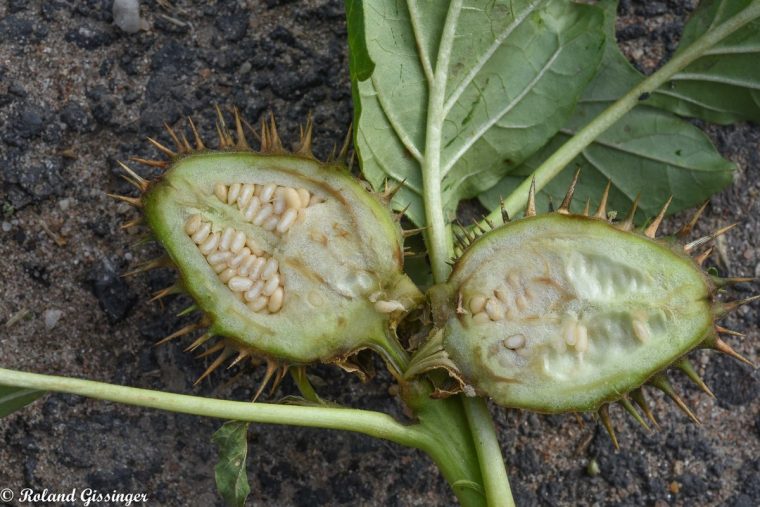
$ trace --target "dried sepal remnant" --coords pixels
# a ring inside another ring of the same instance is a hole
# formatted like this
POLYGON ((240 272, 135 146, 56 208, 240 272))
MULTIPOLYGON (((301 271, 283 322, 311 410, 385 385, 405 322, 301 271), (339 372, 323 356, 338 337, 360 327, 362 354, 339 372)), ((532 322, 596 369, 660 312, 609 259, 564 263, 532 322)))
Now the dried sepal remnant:
POLYGON ((217 124, 221 150, 212 152, 191 125, 196 140, 194 149, 183 135, 169 129, 176 146, 174 150, 152 140, 153 145, 170 161, 138 160, 166 170, 158 179, 138 186, 142 196, 129 198, 144 211, 145 221, 180 273, 180 283, 165 294, 183 290, 194 298, 197 309, 203 313, 204 333, 190 348, 195 348, 214 338, 221 339, 204 353, 221 351, 214 365, 233 357, 263 357, 282 371, 289 365, 348 360, 352 353, 362 349, 391 350, 395 323, 423 300, 422 294, 403 272, 403 237, 395 219, 381 200, 369 193, 341 164, 318 162, 310 152, 312 124, 308 123, 296 153, 285 152, 273 121, 263 122, 257 137, 261 142, 261 152, 254 152, 244 137, 243 121, 235 114, 234 133, 228 129, 220 112, 217 124))
POLYGON ((229 226, 222 231, 212 232, 212 223, 203 220, 200 214, 194 214, 185 222, 185 231, 197 246, 222 283, 226 284, 230 291, 253 312, 262 312, 277 313, 282 307, 285 295, 284 277, 279 270, 278 261, 267 254, 257 246, 255 239, 247 237, 244 232, 229 226))
MULTIPOLYGON (((716 336, 722 328, 714 322, 727 311, 746 301, 726 303, 717 300, 717 288, 733 279, 714 280, 699 268, 706 257, 699 250, 728 228, 682 246, 670 238, 655 238, 668 204, 644 230, 632 231, 631 214, 620 222, 607 219, 605 196, 596 214, 573 215, 568 212, 574 185, 556 213, 535 215, 533 186, 524 218, 508 223, 477 238, 461 242, 465 248, 448 282, 433 291, 433 314, 437 316, 436 329, 444 330, 440 348, 431 348, 436 358, 445 357, 439 366, 453 372, 458 379, 503 405, 546 412, 595 410, 611 432, 607 405, 618 401, 627 412, 634 407, 626 398, 629 392, 637 403, 644 403, 640 388, 644 383, 663 391, 694 421, 696 417, 668 383, 663 371, 675 364, 703 389, 708 389, 682 356, 695 348, 708 347, 733 355, 733 350, 716 336)), ((435 367, 433 358, 413 358, 412 363, 435 367)), ((695 218, 686 225, 693 228, 695 218)))

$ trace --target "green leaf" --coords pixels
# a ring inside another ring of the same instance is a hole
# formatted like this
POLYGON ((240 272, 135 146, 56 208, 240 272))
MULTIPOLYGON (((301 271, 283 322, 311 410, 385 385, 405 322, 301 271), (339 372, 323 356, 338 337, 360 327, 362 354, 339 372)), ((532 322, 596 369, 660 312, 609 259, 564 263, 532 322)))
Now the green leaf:
POLYGON ((46 393, 44 391, 0 385, 0 418, 4 417, 18 410, 31 403, 46 393))
MULTIPOLYGON (((581 211, 587 198, 596 207, 609 178, 612 183, 608 208, 626 214, 637 195, 641 194, 637 218, 639 222, 656 214, 671 194, 674 199, 668 211, 673 213, 700 203, 731 182, 734 165, 720 156, 708 138, 701 130, 665 111, 643 105, 636 107, 584 149, 578 157, 541 191, 536 205, 546 211, 551 200, 555 205, 562 201, 576 167, 581 169, 581 179, 576 189, 573 210, 581 211)), ((490 209, 496 209, 502 196, 506 197, 569 138, 616 100, 641 81, 642 77, 621 54, 613 37, 609 37, 599 72, 584 93, 571 119, 547 145, 494 187, 480 196, 481 202, 490 209)), ((604 7, 608 35, 614 32, 615 0, 599 2, 604 7)))
POLYGON ((600 9, 563 0, 440 1, 436 0, 356 0, 347 2, 352 77, 356 108, 356 145, 365 177, 378 189, 386 179, 405 183, 393 202, 397 210, 408 205, 407 215, 419 226, 425 225, 423 198, 423 174, 435 173, 441 182, 443 207, 450 217, 461 198, 471 197, 490 187, 551 138, 568 118, 580 94, 593 75, 600 60, 604 39, 600 9))
POLYGON ((247 434, 249 423, 237 421, 228 421, 213 435, 212 440, 219 450, 219 459, 215 469, 215 476, 217 487, 228 506, 241 507, 245 505, 245 501, 250 493, 250 487, 248 483, 246 468, 246 462, 248 449, 247 434))
MULTIPOLYGON (((724 124, 742 120, 760 121, 760 29, 760 20, 755 19, 712 48, 703 56, 672 77, 669 83, 657 90, 651 97, 651 103, 681 115, 701 118, 712 122, 724 124)), ((739 13, 753 3, 753 0, 703 0, 684 29, 677 54, 712 27, 739 13)))

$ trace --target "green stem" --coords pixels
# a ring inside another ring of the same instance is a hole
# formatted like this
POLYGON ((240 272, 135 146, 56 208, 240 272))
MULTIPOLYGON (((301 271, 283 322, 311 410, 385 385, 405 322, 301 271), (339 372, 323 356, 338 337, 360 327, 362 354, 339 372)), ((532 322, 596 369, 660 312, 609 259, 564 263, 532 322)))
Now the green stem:
POLYGON ((514 507, 514 502, 498 440, 497 441, 494 424, 484 398, 464 398, 463 403, 468 422, 473 431, 474 443, 476 449, 481 470, 489 473, 483 473, 484 488, 488 507, 514 507))
MULTIPOLYGON (((679 71, 697 59, 713 46, 732 33, 756 18, 760 16, 760 1, 753 4, 703 35, 684 50, 676 55, 663 67, 636 86, 601 113, 566 142, 534 171, 532 177, 525 180, 504 202, 504 207, 510 216, 514 216, 524 209, 527 202, 532 178, 535 178, 537 191, 541 189, 563 170, 577 156, 600 135, 615 123, 640 102, 640 98, 655 91, 679 71)), ((502 223, 501 211, 497 208, 487 218, 495 223, 502 223)))
POLYGON ((428 445, 428 436, 417 427, 403 425, 386 414, 365 410, 325 407, 309 407, 219 400, 109 384, 94 381, 16 371, 0 368, 0 384, 48 391, 69 393, 92 398, 132 405, 215 418, 273 424, 282 424, 350 431, 388 440, 410 447, 422 448, 428 445))
MULTIPOLYGON (((461 428, 467 426, 457 421, 457 414, 452 412, 446 400, 433 400, 427 397, 428 403, 425 413, 435 413, 436 417, 426 418, 427 424, 405 425, 382 413, 364 410, 328 407, 309 407, 219 400, 108 384, 100 382, 10 370, 0 368, 0 384, 36 390, 68 393, 108 401, 175 412, 216 418, 269 424, 290 425, 356 432, 391 441, 406 446, 422 450, 431 457, 453 488, 462 505, 469 507, 482 507, 482 493, 469 485, 479 483, 479 477, 473 477, 473 466, 466 444, 462 443, 461 428)), ((477 462, 474 469, 477 474, 477 462)))
POLYGON ((440 42, 434 77, 430 85, 427 114, 425 152, 421 170, 426 221, 425 237, 435 283, 442 283, 448 276, 449 269, 446 261, 453 255, 453 243, 445 218, 441 182, 440 159, 442 143, 442 132, 443 126, 441 120, 444 116, 445 92, 448 79, 449 57, 455 36, 457 22, 462 5, 462 0, 453 0, 450 4, 440 42))

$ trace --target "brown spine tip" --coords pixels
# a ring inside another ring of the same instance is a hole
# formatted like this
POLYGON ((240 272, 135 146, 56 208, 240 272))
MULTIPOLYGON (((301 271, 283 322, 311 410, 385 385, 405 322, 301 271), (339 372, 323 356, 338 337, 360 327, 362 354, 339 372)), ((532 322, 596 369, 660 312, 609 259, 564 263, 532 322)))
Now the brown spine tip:
POLYGON ((716 324, 714 327, 715 327, 716 332, 723 334, 726 334, 739 337, 746 337, 746 335, 742 333, 732 330, 723 327, 716 324))
POLYGON ((240 115, 237 107, 233 108, 233 113, 235 124, 236 136, 237 140, 236 147, 241 150, 250 150, 250 147, 246 137, 240 115))
POLYGON ((682 239, 689 235, 698 221, 701 216, 709 203, 709 201, 705 201, 696 211, 692 216, 682 227, 676 234, 677 237, 682 239))
POLYGON ((687 358, 683 358, 673 365, 680 370, 705 393, 711 397, 715 398, 714 394, 705 383, 701 377, 696 371, 692 363, 687 358))
POLYGON ((127 277, 132 276, 155 269, 159 268, 168 267, 172 265, 170 258, 167 256, 164 256, 148 261, 139 265, 133 270, 127 272, 120 276, 127 277))
POLYGON ((535 175, 531 181, 528 198, 527 206, 524 214, 525 217, 536 216, 536 186, 535 175))
POLYGON ((386 204, 391 202, 395 195, 399 192, 406 182, 406 177, 398 182, 392 187, 389 187, 387 179, 386 178, 384 192, 381 194, 381 198, 386 204))
POLYGON ((248 350, 242 349, 243 350, 239 350, 237 357, 228 365, 227 369, 229 369, 235 366, 241 362, 242 361, 251 356, 251 354, 248 350))
POLYGON ((285 151, 282 144, 278 131, 274 114, 270 112, 269 117, 269 137, 270 147, 269 152, 277 154, 282 153, 285 151))
POLYGON ((149 186, 149 182, 140 176, 134 171, 124 163, 121 161, 116 161, 120 166, 128 175, 122 175, 123 178, 143 193, 146 191, 149 186))
POLYGON ((164 122, 165 129, 171 138, 175 145, 178 153, 181 154, 185 152, 185 147, 173 129, 168 123, 164 122))
POLYGON ((578 180, 580 173, 580 168, 575 173, 572 181, 569 187, 565 197, 560 206, 557 212, 561 214, 569 214, 572 201, 574 193, 578 180))
POLYGON ((214 336, 209 333, 204 333, 185 349, 185 352, 192 352, 209 340, 214 336))
POLYGON ((411 204, 412 203, 409 203, 397 213, 393 217, 396 222, 400 222, 401 220, 405 215, 411 204))
POLYGON ((624 219, 621 223, 617 225, 618 229, 625 231, 629 231, 633 229, 635 216, 638 205, 640 198, 640 194, 638 194, 633 202, 631 207, 628 213, 624 219))
POLYGON ((154 147, 167 156, 172 159, 177 157, 177 153, 165 146, 161 143, 151 137, 147 137, 147 139, 154 147))
POLYGON ((688 254, 705 244, 709 243, 718 237, 724 234, 738 225, 738 223, 734 223, 724 227, 709 235, 698 239, 689 243, 684 246, 684 251, 688 254))
POLYGON ((177 294, 181 293, 182 291, 181 287, 177 284, 174 284, 166 288, 158 291, 157 291, 149 301, 152 302, 160 300, 170 295, 177 294))
POLYGON ((124 223, 119 227, 122 229, 127 229, 131 228, 136 227, 145 223, 144 217, 142 216, 138 216, 140 217, 135 218, 124 223))
POLYGON ((168 161, 161 160, 157 160, 147 159, 136 157, 130 157, 129 160, 148 166, 162 169, 166 169, 169 165, 168 161))
POLYGON ((196 146, 196 150, 205 150, 205 145, 194 123, 189 116, 187 119, 193 133, 195 144, 196 146))
POLYGON ((721 288, 724 287, 735 285, 742 283, 754 283, 758 281, 758 279, 754 277, 728 277, 724 278, 716 276, 711 276, 711 279, 716 286, 721 288))
POLYGON ((716 337, 710 345, 712 348, 746 364, 755 369, 754 363, 734 350, 729 344, 720 339, 721 338, 716 337))
POLYGON ((673 400, 673 401, 683 413, 696 424, 701 424, 701 422, 697 416, 693 413, 680 396, 677 394, 664 374, 659 374, 649 380, 649 384, 661 391, 673 400))
POLYGON ((583 216, 589 216, 590 210, 590 198, 587 198, 585 203, 584 208, 581 214, 583 216))
POLYGON ((155 343, 154 346, 159 346, 164 344, 174 339, 185 335, 196 330, 202 326, 198 323, 194 323, 183 327, 155 343))
POLYGON ((618 402, 634 420, 635 420, 647 431, 651 431, 651 428, 642 417, 627 397, 622 397, 618 402))
POLYGON ((659 428, 659 424, 653 414, 646 400, 643 389, 640 386, 640 388, 633 390, 630 394, 631 397, 636 404, 641 409, 644 414, 652 423, 655 428, 659 428))
MULTIPOLYGON (((226 345, 222 342, 219 343, 223 349, 219 355, 214 361, 194 383, 195 386, 207 377, 215 370, 225 362, 234 352, 233 350, 225 346, 226 345)), ((203 354, 210 353, 210 351, 216 348, 216 346, 203 354)))
POLYGON ((645 228, 644 234, 649 238, 653 239, 656 237, 656 233, 664 218, 668 208, 672 202, 673 196, 671 195, 667 200, 656 217, 646 229, 645 228))
POLYGON ((608 200, 609 192, 611 188, 611 181, 609 178, 601 198, 600 203, 594 215, 594 218, 605 220, 607 219, 607 213, 606 208, 608 200))
POLYGON ((134 207, 139 208, 143 206, 140 197, 135 197, 127 196, 116 194, 107 194, 108 196, 120 201, 124 202, 134 207))
POLYGON ((352 136, 352 125, 349 125, 344 141, 338 156, 337 160, 344 164, 347 162, 349 149, 351 144, 352 136))
POLYGON ((253 398, 251 402, 255 402, 260 396, 273 376, 277 371, 279 367, 278 363, 268 358, 266 360, 267 366, 265 374, 258 389, 253 398))
POLYGON ((694 258, 694 259, 698 266, 702 266, 707 259, 709 258, 715 248, 711 247, 706 250, 694 258))
POLYGON ((619 450, 619 445, 609 413, 609 404, 604 404, 599 408, 598 413, 599 417, 611 440, 616 450, 619 450))
POLYGON ((740 300, 725 302, 719 302, 714 304, 713 309, 714 314, 718 317, 722 317, 731 312, 736 310, 740 307, 760 299, 760 295, 756 295, 740 300))
POLYGON ((304 157, 313 159, 314 157, 312 150, 313 120, 311 113, 309 113, 306 121, 306 125, 300 127, 300 138, 298 147, 296 153, 304 157))

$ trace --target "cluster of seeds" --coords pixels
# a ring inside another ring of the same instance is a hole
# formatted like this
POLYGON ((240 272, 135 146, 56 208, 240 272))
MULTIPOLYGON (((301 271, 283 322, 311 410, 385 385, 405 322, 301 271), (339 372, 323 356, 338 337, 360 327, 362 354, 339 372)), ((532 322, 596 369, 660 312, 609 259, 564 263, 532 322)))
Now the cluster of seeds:
POLYGON ((510 273, 506 278, 507 283, 510 287, 510 295, 504 289, 494 289, 492 298, 477 294, 469 299, 468 306, 473 319, 477 323, 485 323, 491 321, 514 320, 516 314, 529 308, 529 303, 533 298, 533 292, 529 286, 522 287, 518 276, 514 273, 510 273))
POLYGON ((214 193, 219 200, 230 205, 237 205, 245 220, 266 230, 281 234, 286 233, 308 206, 318 202, 318 198, 305 189, 281 186, 271 183, 263 185, 234 183, 230 185, 220 183, 215 186, 214 193))
POLYGON ((185 231, 192 239, 218 276, 241 301, 245 302, 248 308, 255 312, 277 313, 282 307, 284 298, 284 281, 279 269, 278 261, 260 249, 252 238, 248 238, 244 232, 228 227, 220 232, 212 232, 212 223, 204 221, 200 214, 194 214, 185 222, 185 231))

